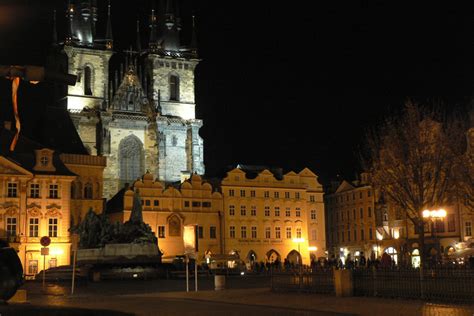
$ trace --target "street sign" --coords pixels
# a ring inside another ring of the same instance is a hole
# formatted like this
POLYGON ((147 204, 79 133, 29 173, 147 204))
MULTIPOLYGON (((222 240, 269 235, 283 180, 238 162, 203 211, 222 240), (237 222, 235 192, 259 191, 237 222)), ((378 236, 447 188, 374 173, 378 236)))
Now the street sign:
POLYGON ((41 255, 45 256, 49 255, 49 248, 45 247, 43 248, 41 248, 41 255))
POLYGON ((51 239, 47 236, 43 236, 40 240, 40 244, 44 247, 46 247, 50 245, 51 241, 51 239))

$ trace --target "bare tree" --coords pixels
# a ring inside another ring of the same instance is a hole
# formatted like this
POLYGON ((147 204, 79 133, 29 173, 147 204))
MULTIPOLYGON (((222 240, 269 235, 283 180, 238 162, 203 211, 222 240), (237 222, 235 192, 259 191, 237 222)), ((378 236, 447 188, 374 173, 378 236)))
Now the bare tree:
POLYGON ((376 131, 368 133, 366 150, 362 153, 364 166, 371 174, 371 182, 376 192, 382 192, 387 203, 402 210, 404 214, 418 229, 420 258, 423 266, 424 252, 424 222, 422 212, 427 209, 439 208, 453 202, 458 195, 457 190, 462 187, 460 177, 456 176, 457 165, 466 166, 461 158, 466 151, 466 139, 465 134, 467 130, 461 119, 443 116, 438 111, 418 106, 408 100, 400 115, 387 118, 376 131))

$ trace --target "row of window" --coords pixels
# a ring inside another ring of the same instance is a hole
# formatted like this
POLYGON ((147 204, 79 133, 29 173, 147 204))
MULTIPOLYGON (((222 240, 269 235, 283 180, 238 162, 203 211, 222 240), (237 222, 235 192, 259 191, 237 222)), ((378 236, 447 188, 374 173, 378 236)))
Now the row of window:
POLYGON ((180 69, 184 69, 183 68, 187 70, 189 67, 190 66, 186 63, 183 63, 179 62, 180 63, 172 62, 159 62, 159 65, 164 68, 165 64, 168 69, 171 66, 172 69, 176 69, 178 65, 179 70, 180 69))
MULTIPOLYGON (((93 199, 93 185, 90 183, 86 183, 84 187, 82 197, 85 199, 93 199)), ((71 197, 72 199, 76 199, 81 197, 81 192, 77 192, 77 188, 76 183, 72 183, 71 186, 71 197)))
MULTIPOLYGON (((344 221, 344 218, 346 218, 346 220, 350 220, 350 213, 348 209, 346 212, 346 217, 344 217, 344 211, 334 213, 336 214, 336 221, 339 221, 339 217, 341 221, 344 221), (339 215, 340 213, 340 217, 339 215)), ((364 208, 360 208, 359 211, 359 218, 362 219, 364 218, 364 208)), ((372 208, 369 206, 367 209, 367 215, 370 219, 372 216, 372 208)), ((356 209, 353 209, 352 212, 352 219, 355 220, 357 219, 357 214, 356 209)))
MULTIPOLYGON (((353 241, 357 241, 358 234, 356 229, 352 230, 352 235, 350 230, 347 231, 347 239, 345 238, 346 234, 346 232, 342 231, 340 232, 340 236, 338 232, 334 232, 333 238, 333 242, 338 242, 336 243, 343 242, 351 242, 351 236, 353 235, 353 241)), ((361 241, 364 241, 366 237, 364 228, 363 230, 361 228, 359 237, 361 241)), ((369 228, 368 240, 374 240, 374 237, 372 228, 369 228)))
MULTIPOLYGON (((203 202, 197 201, 184 201, 184 207, 190 207, 191 204, 193 208, 194 207, 199 207, 210 208, 211 206, 211 202, 207 201, 203 202)), ((151 200, 145 199, 147 200, 142 199, 141 203, 145 206, 151 206, 151 200)), ((160 205, 160 201, 158 200, 153 200, 153 206, 157 207, 160 205)))
MULTIPOLYGON (((158 226, 158 230, 157 228, 158 234, 158 238, 162 239, 166 238, 166 226, 158 226)), ((212 239, 216 239, 217 233, 216 235, 217 229, 216 231, 216 226, 210 226, 209 231, 209 238, 212 239)), ((199 239, 203 239, 204 237, 204 227, 202 226, 198 226, 198 237, 199 239)))
MULTIPOLYGON (((240 226, 240 238, 244 239, 247 238, 247 226, 240 226)), ((229 226, 229 238, 236 238, 236 226, 229 226)), ((274 239, 281 239, 281 227, 274 227, 274 239)), ((251 233, 250 238, 254 239, 258 238, 257 230, 257 226, 252 226, 250 232, 251 233)), ((286 239, 292 239, 292 228, 287 226, 285 232, 286 239)), ((273 237, 271 237, 271 227, 265 227, 265 239, 269 239, 273 237)), ((302 228, 296 228, 296 238, 302 238, 302 228)))
MULTIPOLYGON (((446 230, 445 218, 441 219, 437 219, 434 223, 432 221, 431 226, 431 231, 435 233, 444 233, 446 230)), ((447 231, 450 232, 455 232, 456 230, 455 218, 455 214, 448 214, 446 220, 447 218, 447 231)), ((429 232, 429 227, 428 223, 425 223, 425 232, 429 232)), ((415 234, 419 234, 420 231, 418 226, 415 226, 415 234)), ((471 222, 465 222, 467 223, 465 224, 469 223, 471 222)))
MULTIPOLYGON (((9 182, 7 185, 7 197, 12 197, 14 198, 19 196, 18 183, 14 182, 9 182)), ((32 198, 40 198, 40 184, 38 183, 31 183, 29 187, 29 197, 32 198)), ((57 184, 49 184, 49 194, 48 198, 59 198, 59 185, 57 184)))
MULTIPOLYGON (((347 232, 341 231, 345 228, 343 226, 340 233, 334 232, 333 240, 339 242, 351 241, 351 236, 353 236, 353 241, 357 241, 358 233, 357 229, 352 230, 348 230, 347 232), (347 233, 347 238, 345 237, 347 233)), ((435 223, 431 223, 431 231, 435 233, 441 233, 445 232, 445 222, 440 220, 435 223)), ((448 214, 453 216, 450 219, 448 216, 448 232, 455 232, 455 221, 454 214, 448 214)), ((465 236, 468 237, 472 236, 472 222, 465 222, 465 236)), ((365 230, 361 228, 359 237, 361 241, 365 240, 365 230)), ((397 233, 397 237, 405 237, 404 229, 400 228, 397 233)), ((369 228, 369 240, 373 240, 373 233, 372 228, 369 228)), ((417 234, 420 232, 416 226, 415 229, 415 233, 417 234)), ((425 232, 429 232, 428 225, 425 229, 425 232)), ((396 235, 392 231, 392 236, 396 235)))
MULTIPOLYGON (((232 197, 237 195, 234 194, 236 193, 234 189, 229 189, 228 191, 228 195, 232 197)), ((247 191, 245 190, 240 190, 240 197, 246 197, 247 195, 247 191)), ((286 200, 291 198, 291 192, 284 192, 284 196, 286 200)), ((294 197, 295 199, 299 199, 301 198, 300 193, 301 192, 294 192, 294 197)), ((273 197, 276 198, 280 198, 280 192, 276 191, 274 192, 273 193, 273 197)), ((250 197, 256 197, 256 191, 254 190, 250 190, 250 197)), ((270 196, 270 191, 264 191, 264 198, 269 198, 270 196)), ((310 197, 310 202, 315 202, 315 196, 310 194, 309 199, 310 197)))
MULTIPOLYGON (((345 201, 347 201, 346 202, 350 200, 350 194, 347 194, 344 196, 342 195, 328 198, 328 202, 337 203, 341 203, 345 201)), ((359 191, 359 199, 362 199, 364 195, 364 191, 359 191)), ((367 190, 367 197, 371 197, 372 196, 372 192, 371 190, 367 190)), ((352 194, 352 200, 356 200, 356 194, 354 191, 352 194)))
MULTIPOLYGON (((246 216, 247 214, 247 207, 243 205, 241 205, 240 210, 240 215, 242 216, 246 216)), ((250 216, 257 216, 257 207, 255 206, 251 206, 250 212, 250 216)), ((229 208, 229 214, 230 216, 234 216, 236 214, 234 205, 230 205, 229 208)), ((265 206, 264 210, 264 214, 266 217, 270 216, 270 208, 269 206, 265 206)), ((275 206, 274 211, 274 216, 279 217, 280 215, 280 208, 275 206)), ((285 212, 285 216, 287 217, 291 217, 291 209, 286 207, 285 212)), ((301 209, 296 207, 295 212, 295 216, 297 217, 301 217, 301 209)), ((311 218, 312 220, 316 220, 316 210, 311 210, 311 218)))
MULTIPOLYGON (((17 231, 18 223, 16 217, 7 217, 6 220, 6 230, 7 236, 17 236, 18 230, 17 231)), ((29 218, 29 237, 39 237, 39 218, 29 218)), ((58 237, 58 218, 48 218, 48 237, 58 237)))

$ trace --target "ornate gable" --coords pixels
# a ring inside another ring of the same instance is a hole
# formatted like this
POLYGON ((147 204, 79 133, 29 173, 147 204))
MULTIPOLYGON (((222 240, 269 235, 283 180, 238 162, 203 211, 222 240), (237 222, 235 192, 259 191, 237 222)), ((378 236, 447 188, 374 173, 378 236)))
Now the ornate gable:
POLYGON ((23 175, 32 176, 33 174, 19 165, 12 161, 2 156, 0 156, 0 175, 2 174, 6 174, 23 175))

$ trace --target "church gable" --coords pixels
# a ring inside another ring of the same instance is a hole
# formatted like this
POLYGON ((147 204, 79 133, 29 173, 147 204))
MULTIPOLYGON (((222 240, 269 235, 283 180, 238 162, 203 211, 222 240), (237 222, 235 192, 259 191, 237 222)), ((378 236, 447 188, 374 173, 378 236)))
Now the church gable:
POLYGON ((110 108, 116 111, 121 111, 141 113, 149 113, 151 109, 147 98, 144 92, 139 79, 135 72, 133 66, 130 66, 115 94, 112 102, 110 108))

